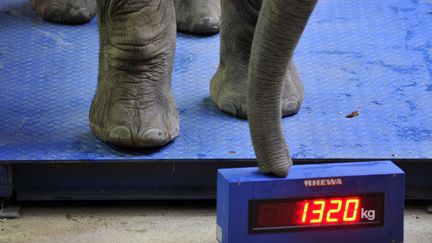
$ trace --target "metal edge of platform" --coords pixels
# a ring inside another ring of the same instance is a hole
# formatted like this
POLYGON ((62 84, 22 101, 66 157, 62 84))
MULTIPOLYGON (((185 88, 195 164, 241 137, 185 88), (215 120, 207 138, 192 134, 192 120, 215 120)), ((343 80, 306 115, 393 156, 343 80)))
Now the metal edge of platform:
MULTIPOLYGON (((199 162, 192 160, 174 161, 148 161, 144 163, 133 161, 123 161, 116 163, 83 163, 15 164, 7 166, 10 183, 8 187, 10 192, 8 196, 12 197, 12 190, 18 201, 74 200, 126 200, 181 199, 214 199, 216 191, 216 173, 219 168, 228 168, 256 166, 255 160, 203 160, 199 162)), ((432 160, 393 160, 400 168, 406 172, 406 199, 432 200, 432 178, 429 173, 432 169, 432 160)), ((329 163, 364 161, 372 160, 350 160, 300 159, 294 160, 294 164, 329 163)))

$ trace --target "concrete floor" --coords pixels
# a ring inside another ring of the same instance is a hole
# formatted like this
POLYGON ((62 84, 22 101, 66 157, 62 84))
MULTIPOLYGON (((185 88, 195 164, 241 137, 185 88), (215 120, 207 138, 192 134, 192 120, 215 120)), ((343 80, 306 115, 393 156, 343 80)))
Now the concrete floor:
MULTIPOLYGON (((215 242, 215 207, 214 202, 168 201, 163 202, 145 202, 98 204, 93 203, 79 204, 60 204, 56 203, 42 204, 24 204, 22 210, 22 217, 18 219, 0 219, 0 242, 177 242, 215 242)), ((432 214, 426 214, 425 204, 411 204, 406 207, 405 214, 405 242, 432 242, 432 214)))

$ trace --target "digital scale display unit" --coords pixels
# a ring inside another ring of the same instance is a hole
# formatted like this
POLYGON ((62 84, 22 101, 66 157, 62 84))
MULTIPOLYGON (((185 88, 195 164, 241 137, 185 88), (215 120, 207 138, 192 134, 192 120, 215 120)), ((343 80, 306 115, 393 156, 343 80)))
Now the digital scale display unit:
POLYGON ((403 242, 404 179, 404 172, 390 161, 297 165, 292 167, 287 178, 276 178, 260 174, 256 168, 220 169, 218 173, 217 214, 217 239, 222 243, 233 242, 351 242, 403 242))

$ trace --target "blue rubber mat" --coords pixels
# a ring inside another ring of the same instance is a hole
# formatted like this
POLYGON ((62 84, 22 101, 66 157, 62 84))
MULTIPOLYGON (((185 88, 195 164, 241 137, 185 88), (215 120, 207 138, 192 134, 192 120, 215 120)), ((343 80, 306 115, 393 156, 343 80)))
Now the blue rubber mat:
MULTIPOLYGON (((174 68, 173 85, 181 121, 181 135, 175 142, 158 150, 128 152, 115 150, 97 140, 90 132, 88 124, 88 111, 96 87, 97 73, 98 36, 96 20, 81 26, 64 26, 45 22, 35 15, 26 0, 1 0, 0 8, 0 161, 16 162, 33 161, 64 161, 91 160, 98 161, 187 159, 254 159, 247 122, 220 112, 209 99, 209 81, 218 66, 219 36, 201 37, 179 34, 174 68)), ((432 1, 420 0, 364 0, 360 1, 332 0, 319 3, 296 53, 296 61, 305 84, 306 98, 299 115, 284 119, 285 131, 294 158, 360 158, 364 159, 401 158, 432 158, 432 1), (360 111, 360 116, 350 119, 344 116, 354 111, 360 111)))

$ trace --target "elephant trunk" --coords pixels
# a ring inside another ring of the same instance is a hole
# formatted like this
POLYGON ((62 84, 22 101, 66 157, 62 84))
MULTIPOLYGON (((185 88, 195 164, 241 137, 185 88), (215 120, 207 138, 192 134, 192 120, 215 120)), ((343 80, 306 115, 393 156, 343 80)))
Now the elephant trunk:
POLYGON ((259 167, 262 173, 271 173, 280 177, 285 177, 288 173, 289 168, 292 164, 287 145, 284 138, 281 120, 281 98, 283 85, 283 81, 286 77, 289 64, 291 60, 296 46, 317 1, 318 0, 264 0, 262 4, 261 10, 254 37, 249 67, 248 82, 248 96, 247 101, 249 125, 252 139, 259 167))

